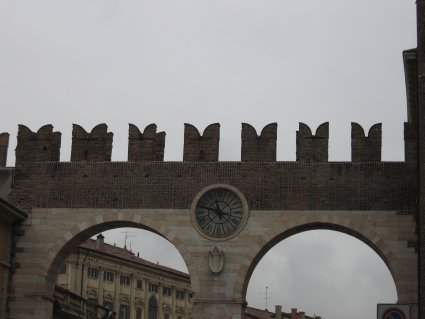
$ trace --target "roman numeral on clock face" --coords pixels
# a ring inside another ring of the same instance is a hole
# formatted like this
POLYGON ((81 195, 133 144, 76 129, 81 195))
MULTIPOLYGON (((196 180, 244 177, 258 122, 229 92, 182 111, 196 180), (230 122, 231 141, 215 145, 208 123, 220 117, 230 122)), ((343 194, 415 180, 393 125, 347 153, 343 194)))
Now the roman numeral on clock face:
POLYGON ((239 197, 231 190, 224 188, 220 188, 216 189, 213 189, 205 193, 200 199, 197 204, 195 212, 196 216, 196 220, 199 226, 205 234, 214 237, 219 238, 228 236, 235 232, 241 225, 244 218, 243 206, 239 197))

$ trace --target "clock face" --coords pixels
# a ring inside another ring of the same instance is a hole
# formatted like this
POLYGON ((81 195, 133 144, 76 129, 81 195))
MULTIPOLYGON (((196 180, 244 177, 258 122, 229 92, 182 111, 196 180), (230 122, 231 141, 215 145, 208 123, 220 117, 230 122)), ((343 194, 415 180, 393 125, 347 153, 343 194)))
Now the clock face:
POLYGON ((204 234, 210 237, 219 238, 227 237, 238 231, 243 223, 246 219, 244 206, 239 196, 230 189, 220 187, 211 189, 204 193, 196 204, 195 213, 196 222, 204 234))

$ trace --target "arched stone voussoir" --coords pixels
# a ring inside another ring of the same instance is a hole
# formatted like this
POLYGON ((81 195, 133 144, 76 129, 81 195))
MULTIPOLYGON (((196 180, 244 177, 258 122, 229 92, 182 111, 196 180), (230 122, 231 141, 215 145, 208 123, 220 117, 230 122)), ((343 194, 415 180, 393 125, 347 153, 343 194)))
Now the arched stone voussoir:
POLYGON ((40 285, 46 287, 47 291, 53 292, 54 286, 54 281, 52 282, 51 278, 56 278, 58 274, 63 261, 76 247, 89 238, 104 231, 116 228, 127 227, 133 227, 147 230, 157 234, 163 237, 172 243, 179 252, 187 265, 190 260, 190 254, 186 247, 184 242, 174 233, 170 227, 166 226, 159 222, 154 214, 148 214, 142 217, 139 212, 125 212, 118 211, 114 212, 110 212, 93 216, 79 222, 81 223, 71 225, 67 231, 59 233, 55 239, 55 243, 47 250, 46 259, 42 266, 47 270, 44 273, 45 281, 40 285))
POLYGON ((246 297, 247 288, 252 274, 257 265, 267 252, 278 243, 287 238, 300 233, 311 230, 331 230, 341 232, 354 237, 360 240, 374 250, 387 266, 392 276, 397 288, 397 293, 399 294, 398 289, 400 282, 397 259, 391 248, 381 236, 371 229, 367 222, 351 221, 342 223, 342 218, 330 216, 325 219, 321 218, 320 214, 311 214, 302 218, 296 216, 286 222, 286 228, 276 222, 269 231, 256 240, 263 243, 260 245, 251 245, 249 251, 245 254, 245 258, 241 261, 241 265, 237 272, 235 280, 234 289, 235 294, 239 294, 246 297), (237 284, 243 282, 243 285, 237 284))

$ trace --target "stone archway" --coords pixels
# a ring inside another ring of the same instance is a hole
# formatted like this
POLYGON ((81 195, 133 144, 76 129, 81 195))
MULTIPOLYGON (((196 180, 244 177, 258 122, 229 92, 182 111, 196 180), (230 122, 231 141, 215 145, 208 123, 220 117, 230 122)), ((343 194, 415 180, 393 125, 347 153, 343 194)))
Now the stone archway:
POLYGON ((251 246, 239 268, 234 288, 236 293, 239 291, 242 297, 245 298, 250 278, 255 268, 266 253, 279 242, 291 236, 308 230, 325 229, 341 232, 357 238, 375 251, 385 263, 393 278, 396 287, 399 303, 410 303, 412 310, 412 317, 415 318, 417 303, 416 290, 417 274, 416 265, 412 262, 416 255, 414 248, 407 249, 408 243, 407 237, 403 242, 399 240, 408 229, 412 230, 414 226, 414 219, 394 213, 391 218, 379 212, 375 212, 374 218, 364 218, 363 212, 350 212, 351 219, 346 219, 343 212, 297 212, 293 211, 282 213, 272 212, 276 214, 272 224, 262 219, 259 212, 253 212, 251 219, 258 219, 265 227, 269 227, 270 231, 258 235, 255 240, 256 244, 251 246), (383 231, 378 227, 373 227, 382 219, 386 219, 387 229, 383 231))
MULTIPOLYGON (((157 217, 158 212, 135 210, 125 212, 107 209, 90 210, 76 209, 33 209, 32 214, 32 225, 21 240, 20 244, 25 247, 33 247, 37 245, 38 249, 29 249, 20 261, 20 266, 15 277, 14 286, 24 293, 15 295, 20 305, 20 312, 23 318, 50 318, 52 313, 52 297, 57 276, 63 262, 71 252, 75 248, 83 242, 97 233, 110 229, 124 227, 134 227, 151 231, 163 237, 172 243, 179 252, 185 262, 190 258, 186 248, 178 239, 172 228, 165 225, 157 217), (56 220, 67 220, 58 225, 56 220), (21 307, 28 304, 28 308, 21 307), (24 282, 21 278, 27 278, 24 282)), ((176 224, 182 219, 183 212, 173 211, 170 215, 174 216, 176 224)))
MULTIPOLYGON (((330 230, 340 232, 351 236, 358 239, 364 243, 377 253, 387 266, 394 280, 395 281, 393 269, 394 267, 389 260, 394 260, 394 255, 382 239, 378 235, 374 234, 375 238, 379 238, 378 241, 381 247, 378 247, 365 236, 353 230, 342 226, 329 223, 313 223, 309 224, 304 224, 285 231, 278 236, 274 238, 268 243, 263 248, 254 258, 246 278, 248 283, 252 273, 260 261, 268 251, 274 247, 278 243, 290 237, 307 231, 316 230, 330 230)), ((245 293, 247 287, 245 285, 245 293)))
POLYGON ((392 273, 397 289, 400 302, 411 304, 415 312, 417 303, 417 256, 414 248, 409 248, 409 241, 415 240, 415 222, 411 215, 400 214, 396 211, 304 211, 282 210, 250 210, 247 224, 238 235, 228 240, 212 241, 200 235, 191 224, 190 209, 114 209, 45 208, 32 210, 28 226, 22 226, 25 233, 20 239, 19 245, 24 251, 15 258, 20 266, 14 277, 15 300, 11 305, 12 311, 17 314, 16 319, 32 318, 43 319, 51 317, 52 305, 51 298, 57 274, 60 270, 61 262, 72 249, 91 236, 106 229, 124 227, 145 228, 163 236, 173 244, 180 253, 187 266, 190 276, 192 289, 195 295, 192 311, 193 318, 242 318, 242 314, 248 282, 253 270, 263 255, 279 241, 293 234, 310 229, 331 229, 345 232, 367 243, 383 258, 392 273), (208 263, 209 252, 215 248, 223 252, 225 260, 223 271, 217 274, 211 273, 208 263))
POLYGON ((156 216, 143 216, 137 212, 125 212, 112 212, 91 217, 79 224, 72 227, 58 238, 56 244, 49 249, 48 256, 52 256, 54 259, 47 259, 45 263, 50 264, 48 272, 48 278, 56 279, 59 270, 61 266, 61 262, 69 255, 71 251, 85 240, 96 234, 113 228, 130 227, 144 229, 152 232, 168 240, 179 252, 186 264, 188 259, 190 259, 186 246, 181 244, 177 239, 177 237, 169 227, 160 222, 156 216))
POLYGON ((388 267, 377 253, 362 241, 355 237, 339 231, 324 229, 314 229, 298 233, 288 237, 277 243, 268 251, 256 266, 250 279, 246 295, 248 307, 260 309, 264 308, 274 310, 276 305, 282 305, 282 312, 291 312, 291 308, 297 308, 297 312, 304 312, 309 315, 317 314, 327 318, 338 318, 346 316, 353 318, 371 318, 375 317, 377 303, 397 303, 397 293, 395 283, 388 267))

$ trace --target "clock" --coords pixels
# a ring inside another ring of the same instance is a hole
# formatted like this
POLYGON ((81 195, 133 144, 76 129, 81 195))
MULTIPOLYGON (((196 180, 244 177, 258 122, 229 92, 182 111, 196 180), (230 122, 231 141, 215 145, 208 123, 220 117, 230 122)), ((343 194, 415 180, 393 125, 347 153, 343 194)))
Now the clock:
POLYGON ((199 193, 192 206, 192 221, 196 229, 205 237, 212 239, 229 239, 239 233, 247 221, 248 213, 248 206, 245 198, 238 190, 231 186, 219 184, 208 187, 199 193))

